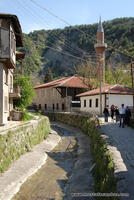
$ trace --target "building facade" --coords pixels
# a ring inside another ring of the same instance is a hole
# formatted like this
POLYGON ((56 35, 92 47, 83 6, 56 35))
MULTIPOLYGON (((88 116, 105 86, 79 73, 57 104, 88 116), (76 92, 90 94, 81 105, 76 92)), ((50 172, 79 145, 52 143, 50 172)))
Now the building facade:
POLYGON ((39 109, 43 111, 68 111, 66 112, 75 111, 79 111, 80 109, 80 98, 75 95, 82 93, 80 92, 86 91, 88 87, 84 81, 84 79, 80 77, 73 76, 71 77, 64 77, 60 79, 38 86, 34 88, 36 93, 36 98, 33 99, 33 104, 39 109))
POLYGON ((24 55, 18 56, 16 54, 16 47, 22 47, 22 33, 20 24, 18 19, 16 15, 6 14, 0 13, 0 92, 0 125, 4 125, 8 120, 10 116, 10 114, 13 109, 13 99, 15 98, 19 98, 20 96, 20 92, 18 88, 14 89, 13 86, 13 71, 16 65, 16 57, 18 61, 19 60, 23 59, 24 55))
MULTIPOLYGON (((112 85, 107 85, 103 87, 102 88, 102 110, 104 110, 104 108, 107 104, 108 105, 110 110, 111 105, 114 105, 118 107, 121 107, 121 104, 123 104, 126 106, 132 107, 133 105, 133 96, 132 89, 121 85, 117 85, 111 86, 112 85)), ((80 111, 82 112, 91 113, 100 114, 100 98, 99 89, 95 89, 78 95, 80 97, 81 105, 80 111)))
POLYGON ((98 80, 102 81, 102 83, 105 83, 105 50, 107 47, 107 45, 108 44, 104 43, 104 30, 102 25, 101 18, 100 19, 97 32, 97 42, 94 46, 96 53, 96 76, 98 80))

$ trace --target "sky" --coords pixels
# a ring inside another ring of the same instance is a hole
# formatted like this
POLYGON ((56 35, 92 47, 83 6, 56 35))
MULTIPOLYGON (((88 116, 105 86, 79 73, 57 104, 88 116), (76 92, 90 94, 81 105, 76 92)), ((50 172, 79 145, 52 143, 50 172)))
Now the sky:
MULTIPOLYGON (((134 17, 134 0, 33 0, 33 1, 37 3, 42 7, 46 8, 57 16, 63 19, 69 23, 69 24, 74 25, 89 24, 98 23, 100 15, 103 21, 111 20, 115 18, 126 17, 134 17)), ((21 26, 24 33, 28 33, 35 30, 48 29, 63 28, 68 25, 64 23, 57 18, 53 16, 48 13, 43 9, 34 4, 31 0, 0 0, 0 12, 4 13, 8 13, 17 15, 20 21, 21 26)))

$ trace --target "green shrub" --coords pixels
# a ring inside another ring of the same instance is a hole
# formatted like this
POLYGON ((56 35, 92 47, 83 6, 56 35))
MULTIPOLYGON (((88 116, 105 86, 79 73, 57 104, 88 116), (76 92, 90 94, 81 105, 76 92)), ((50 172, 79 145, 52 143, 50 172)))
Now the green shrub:
POLYGON ((22 113, 22 120, 25 121, 31 120, 34 119, 34 116, 30 114, 29 113, 27 110, 23 110, 22 113))

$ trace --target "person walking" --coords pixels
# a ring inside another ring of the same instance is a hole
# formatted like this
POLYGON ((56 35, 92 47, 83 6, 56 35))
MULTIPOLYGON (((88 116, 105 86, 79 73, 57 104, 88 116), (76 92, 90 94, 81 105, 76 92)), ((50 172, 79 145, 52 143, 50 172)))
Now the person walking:
POLYGON ((114 105, 111 105, 111 117, 113 120, 114 116, 114 112, 115 108, 114 105))
POLYGON ((131 114, 131 111, 127 105, 126 109, 125 118, 125 125, 129 126, 131 114))
POLYGON ((103 114, 104 112, 104 116, 105 122, 108 122, 109 111, 108 110, 108 104, 104 109, 103 114))
POLYGON ((115 105, 115 110, 114 110, 116 118, 116 123, 120 120, 120 116, 118 107, 116 106, 115 105))
POLYGON ((124 106, 124 104, 122 104, 120 110, 119 108, 120 118, 120 123, 119 127, 123 126, 121 127, 124 128, 125 126, 125 118, 126 110, 124 106))

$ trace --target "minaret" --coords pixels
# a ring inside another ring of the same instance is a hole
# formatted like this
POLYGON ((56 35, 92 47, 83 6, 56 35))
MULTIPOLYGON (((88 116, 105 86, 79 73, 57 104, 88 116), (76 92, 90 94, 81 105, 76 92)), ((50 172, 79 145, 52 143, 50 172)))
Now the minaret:
POLYGON ((101 20, 101 16, 100 19, 97 32, 97 42, 94 46, 96 53, 96 76, 99 81, 101 77, 102 84, 103 83, 105 83, 105 49, 107 48, 107 44, 105 43, 104 42, 104 32, 101 20))

